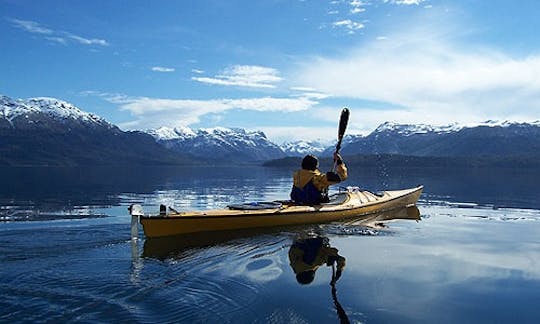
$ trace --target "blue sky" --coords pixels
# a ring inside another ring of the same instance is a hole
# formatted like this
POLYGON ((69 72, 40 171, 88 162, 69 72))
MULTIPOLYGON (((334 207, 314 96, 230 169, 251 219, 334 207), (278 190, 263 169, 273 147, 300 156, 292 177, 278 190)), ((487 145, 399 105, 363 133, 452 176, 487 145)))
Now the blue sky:
POLYGON ((481 122, 489 119, 527 121, 540 120, 540 37, 539 1, 422 0, 282 1, 204 1, 52 1, 0 0, 0 93, 14 98, 55 97, 73 103, 82 109, 99 115, 125 129, 145 129, 163 126, 201 128, 220 126, 262 130, 276 142, 295 139, 335 138, 339 112, 345 105, 352 110, 349 133, 367 133, 383 122, 443 124, 481 122))

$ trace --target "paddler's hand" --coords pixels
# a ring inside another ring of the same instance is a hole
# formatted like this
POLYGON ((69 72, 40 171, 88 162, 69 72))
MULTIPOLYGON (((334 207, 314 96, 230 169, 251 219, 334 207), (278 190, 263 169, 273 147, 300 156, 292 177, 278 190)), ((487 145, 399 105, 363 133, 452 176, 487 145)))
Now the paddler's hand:
POLYGON ((333 159, 336 164, 342 164, 343 162, 343 161, 339 153, 335 152, 334 153, 333 159))

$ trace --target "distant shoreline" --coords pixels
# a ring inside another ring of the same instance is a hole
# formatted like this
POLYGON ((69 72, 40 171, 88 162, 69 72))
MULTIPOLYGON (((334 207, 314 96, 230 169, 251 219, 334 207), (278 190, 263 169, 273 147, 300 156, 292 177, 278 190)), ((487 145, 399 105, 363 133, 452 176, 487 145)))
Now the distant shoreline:
MULTIPOLYGON (((491 156, 473 157, 452 157, 410 156, 386 154, 380 155, 356 155, 343 157, 347 165, 362 167, 378 167, 382 166, 396 168, 476 168, 489 167, 512 168, 540 168, 540 156, 515 156, 495 157, 491 156)), ((299 167, 302 157, 287 157, 285 158, 277 159, 264 162, 262 166, 269 167, 299 167)), ((321 158, 320 163, 326 165, 331 165, 332 161, 328 158, 321 158)))
MULTIPOLYGON (((460 157, 409 156, 388 154, 378 155, 352 155, 343 157, 348 166, 371 168, 379 167, 412 169, 417 168, 440 168, 444 169, 461 168, 485 168, 527 169, 540 169, 540 156, 508 156, 500 157, 496 156, 460 157)), ((117 168, 160 167, 242 167, 259 166, 273 168, 286 168, 295 169, 300 166, 302 157, 287 157, 283 158, 264 161, 248 161, 244 162, 216 160, 200 158, 192 161, 187 160, 177 163, 166 161, 154 163, 131 163, 127 160, 112 162, 101 161, 101 163, 79 163, 71 161, 51 161, 51 163, 26 163, 22 164, 12 163, 0 163, 0 168, 117 168)), ((333 166, 332 159, 328 157, 320 157, 321 170, 333 166)))

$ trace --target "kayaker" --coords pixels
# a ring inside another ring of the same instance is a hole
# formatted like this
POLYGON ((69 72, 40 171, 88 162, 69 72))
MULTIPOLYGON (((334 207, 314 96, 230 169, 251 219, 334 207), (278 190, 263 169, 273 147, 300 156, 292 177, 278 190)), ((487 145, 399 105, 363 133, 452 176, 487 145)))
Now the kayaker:
POLYGON ((318 158, 310 154, 304 157, 301 165, 302 169, 296 171, 293 175, 293 185, 290 197, 296 203, 300 204, 313 205, 328 202, 327 190, 329 186, 344 181, 347 177, 347 169, 341 157, 338 153, 334 153, 335 172, 322 173, 318 168, 318 158))

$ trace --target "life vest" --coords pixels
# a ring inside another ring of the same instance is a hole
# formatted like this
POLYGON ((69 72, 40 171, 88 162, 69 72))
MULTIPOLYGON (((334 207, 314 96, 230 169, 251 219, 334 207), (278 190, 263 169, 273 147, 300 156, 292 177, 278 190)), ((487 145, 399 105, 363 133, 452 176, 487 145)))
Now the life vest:
POLYGON ((323 202, 327 202, 328 198, 325 193, 318 190, 313 183, 313 181, 309 181, 303 188, 299 188, 293 184, 292 190, 290 196, 293 201, 300 204, 313 205, 319 204, 323 202))

